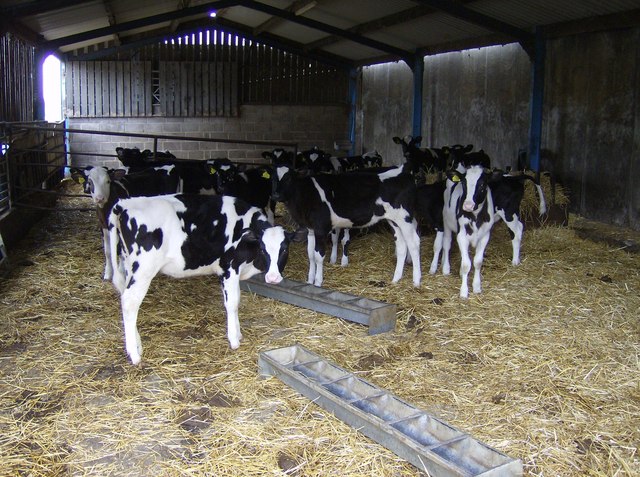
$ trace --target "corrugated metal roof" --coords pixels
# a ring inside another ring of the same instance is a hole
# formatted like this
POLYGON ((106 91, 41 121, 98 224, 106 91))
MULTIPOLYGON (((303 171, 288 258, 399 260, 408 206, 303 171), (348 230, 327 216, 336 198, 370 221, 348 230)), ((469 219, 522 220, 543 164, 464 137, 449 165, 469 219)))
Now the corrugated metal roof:
POLYGON ((640 25, 640 0, 459 0, 262 0, 219 0, 215 2, 204 0, 54 0, 47 2, 35 2, 31 0, 0 0, 0 11, 4 27, 39 35, 41 45, 71 55, 81 55, 90 49, 94 57, 102 49, 113 47, 125 48, 130 44, 138 45, 142 42, 213 26, 276 46, 294 47, 317 57, 352 65, 362 65, 457 49, 519 41, 523 44, 530 40, 537 27, 543 27, 557 35, 570 25, 572 34, 583 28, 611 28, 640 25), (217 19, 211 19, 208 12, 219 9, 217 19))

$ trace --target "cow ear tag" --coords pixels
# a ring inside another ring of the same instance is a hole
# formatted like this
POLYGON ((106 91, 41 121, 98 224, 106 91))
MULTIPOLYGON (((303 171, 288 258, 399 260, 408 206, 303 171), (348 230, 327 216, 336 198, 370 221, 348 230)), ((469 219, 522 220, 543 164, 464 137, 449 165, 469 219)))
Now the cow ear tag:
POLYGON ((460 178, 457 174, 450 179, 454 182, 460 182, 460 178))
POLYGON ((84 177, 80 177, 78 180, 79 185, 80 184, 84 184, 85 183, 85 179, 84 177))
POLYGON ((216 173, 216 169, 214 167, 210 166, 209 170, 209 174, 212 175, 214 175, 216 173))
POLYGON ((269 173, 270 172, 264 171, 262 175, 262 178, 266 179, 270 179, 271 177, 269 173))

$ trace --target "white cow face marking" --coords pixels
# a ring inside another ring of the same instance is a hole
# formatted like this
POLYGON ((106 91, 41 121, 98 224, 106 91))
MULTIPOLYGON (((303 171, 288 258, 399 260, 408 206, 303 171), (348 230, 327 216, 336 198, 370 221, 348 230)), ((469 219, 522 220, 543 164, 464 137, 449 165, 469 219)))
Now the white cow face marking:
POLYGON ((284 229, 279 226, 267 228, 262 236, 263 248, 267 256, 268 266, 265 275, 265 281, 268 283, 276 284, 281 282, 283 278, 281 274, 286 264, 288 257, 288 245, 289 241, 285 234, 284 229))
POLYGON ((87 174, 88 190, 94 203, 98 206, 102 206, 109 200, 110 186, 111 180, 108 171, 105 167, 92 167, 87 174))
POLYGON ((462 207, 465 212, 473 212, 478 204, 482 203, 486 197, 487 188, 487 184, 483 177, 483 169, 477 165, 469 169, 465 176, 466 191, 462 207))

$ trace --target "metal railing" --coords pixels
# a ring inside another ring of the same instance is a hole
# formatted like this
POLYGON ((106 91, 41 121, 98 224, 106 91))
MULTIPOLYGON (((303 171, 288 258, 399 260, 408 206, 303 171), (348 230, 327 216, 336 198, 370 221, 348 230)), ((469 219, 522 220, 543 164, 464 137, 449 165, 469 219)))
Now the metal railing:
MULTIPOLYGON (((96 151, 84 152, 70 152, 69 135, 96 135, 143 139, 152 141, 154 155, 160 152, 159 141, 186 142, 237 144, 252 146, 264 146, 268 148, 291 148, 295 157, 298 150, 298 144, 292 142, 210 138, 190 136, 160 135, 65 128, 63 123, 58 124, 44 123, 0 123, 0 142, 2 155, 0 157, 0 218, 12 209, 20 207, 49 210, 54 209, 49 200, 38 201, 38 197, 49 195, 80 197, 89 197, 84 194, 75 194, 65 193, 59 188, 66 169, 72 165, 70 160, 71 156, 91 156, 95 158, 117 158, 115 151, 111 154, 96 151)), ((61 210, 88 210, 94 207, 69 207, 61 210)), ((188 160, 177 157, 176 162, 188 160)))

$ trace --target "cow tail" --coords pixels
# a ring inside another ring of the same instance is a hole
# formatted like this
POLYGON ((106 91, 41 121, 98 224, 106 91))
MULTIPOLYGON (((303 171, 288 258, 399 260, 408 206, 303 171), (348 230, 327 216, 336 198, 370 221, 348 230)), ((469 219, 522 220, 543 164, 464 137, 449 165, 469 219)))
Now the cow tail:
POLYGON ((537 180, 526 174, 522 174, 524 178, 532 181, 536 187, 539 198, 539 214, 540 216, 544 215, 547 211, 547 207, 545 197, 542 188, 537 180))
POLYGON ((112 281, 115 288, 121 293, 123 293, 125 281, 124 268, 122 262, 122 255, 126 253, 121 239, 120 224, 120 215, 124 209, 118 204, 113 207, 109 216, 108 223, 110 250, 113 274, 112 281))
POLYGON ((544 215, 547 211, 547 208, 545 199, 544 194, 542 188, 539 184, 535 183, 539 196, 539 214, 540 216, 544 215))

